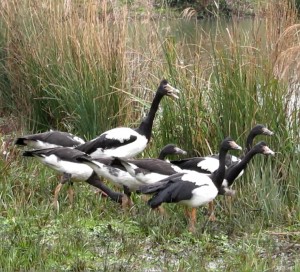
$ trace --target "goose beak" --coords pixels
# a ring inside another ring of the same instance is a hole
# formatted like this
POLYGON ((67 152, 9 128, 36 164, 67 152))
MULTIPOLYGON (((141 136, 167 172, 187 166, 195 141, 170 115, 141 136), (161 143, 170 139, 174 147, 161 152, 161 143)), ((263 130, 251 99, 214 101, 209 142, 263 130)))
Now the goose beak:
POLYGON ((266 146, 265 145, 263 154, 266 155, 270 155, 274 156, 275 154, 275 152, 270 149, 270 148, 266 146))
POLYGON ((233 141, 230 143, 232 149, 237 150, 242 150, 242 147, 238 145, 238 144, 233 141))
POLYGON ((179 90, 175 88, 168 84, 165 86, 165 88, 167 91, 167 95, 172 97, 176 99, 180 98, 179 97, 177 94, 181 93, 180 92, 179 90))
POLYGON ((274 133, 268 129, 267 128, 263 128, 263 134, 265 135, 272 136, 274 133))
POLYGON ((175 154, 187 155, 187 152, 186 151, 181 149, 177 147, 175 149, 175 154))

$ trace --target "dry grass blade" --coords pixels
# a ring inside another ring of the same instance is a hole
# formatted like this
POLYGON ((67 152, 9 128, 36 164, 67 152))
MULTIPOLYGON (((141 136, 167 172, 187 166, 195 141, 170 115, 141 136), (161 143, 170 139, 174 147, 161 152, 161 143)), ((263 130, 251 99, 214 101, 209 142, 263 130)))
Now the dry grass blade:
POLYGON ((189 20, 196 16, 198 15, 196 14, 198 14, 196 10, 190 7, 187 7, 189 8, 185 8, 181 13, 181 17, 184 19, 188 19, 189 20))

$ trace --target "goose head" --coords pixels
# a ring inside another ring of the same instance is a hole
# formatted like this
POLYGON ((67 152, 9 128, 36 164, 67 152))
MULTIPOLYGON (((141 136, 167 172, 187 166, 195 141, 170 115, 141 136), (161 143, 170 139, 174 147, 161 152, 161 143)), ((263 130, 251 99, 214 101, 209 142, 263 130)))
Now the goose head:
POLYGON ((253 135, 263 135, 272 136, 274 133, 265 126, 261 124, 259 124, 255 126, 251 131, 253 135))
POLYGON ((179 90, 171 86, 166 79, 163 79, 160 84, 158 89, 157 92, 158 93, 162 95, 170 96, 171 97, 177 99, 179 98, 177 94, 181 93, 180 92, 179 90))
POLYGON ((241 146, 239 146, 231 137, 227 137, 222 141, 221 145, 221 149, 226 150, 242 150, 241 146))
POLYGON ((265 142, 261 141, 262 142, 257 143, 253 148, 257 150, 257 152, 258 152, 265 155, 272 155, 272 156, 276 153, 270 149, 265 142))

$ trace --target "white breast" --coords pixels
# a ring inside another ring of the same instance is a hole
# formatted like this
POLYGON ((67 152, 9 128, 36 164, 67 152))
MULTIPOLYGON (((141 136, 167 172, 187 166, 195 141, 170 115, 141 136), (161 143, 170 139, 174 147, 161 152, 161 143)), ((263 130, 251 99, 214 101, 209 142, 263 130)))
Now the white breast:
POLYGON ((192 192, 192 199, 182 201, 180 202, 191 207, 198 207, 202 205, 204 205, 212 201, 218 194, 218 190, 212 181, 208 176, 209 175, 199 173, 194 171, 190 171, 186 174, 182 176, 182 180, 195 183, 197 185, 201 187, 195 188, 192 192))
POLYGON ((144 174, 140 173, 136 175, 137 180, 138 180, 143 184, 151 184, 159 181, 168 177, 169 177, 169 175, 165 175, 157 173, 152 173, 144 174))
POLYGON ((24 140, 24 144, 25 143, 29 146, 35 149, 40 149, 53 148, 58 147, 61 145, 53 144, 49 143, 38 140, 36 141, 28 140, 24 140))
POLYGON ((115 156, 127 158, 131 158, 135 156, 140 153, 146 148, 148 141, 146 137, 141 135, 132 129, 123 127, 120 128, 116 128, 111 130, 107 132, 105 132, 107 138, 110 139, 114 139, 120 141, 121 144, 125 141, 123 140, 129 140, 131 135, 132 136, 136 136, 138 138, 133 142, 116 148, 104 149, 98 149, 94 152, 90 154, 94 158, 98 156, 115 156))
POLYGON ((37 157, 41 162, 53 169, 59 172, 71 174, 71 178, 81 180, 86 180, 91 176, 93 171, 92 168, 87 165, 81 163, 77 163, 66 161, 61 160, 56 156, 53 154, 49 156, 39 157, 37 157))
POLYGON ((219 165, 219 160, 214 158, 206 157, 205 156, 205 160, 200 161, 197 165, 199 167, 204 170, 209 171, 211 173, 212 173, 218 169, 219 165))
POLYGON ((94 162, 87 163, 97 174, 98 175, 107 179, 119 187, 123 186, 124 185, 128 187, 132 190, 136 190, 141 184, 137 179, 130 175, 127 171, 123 171, 117 168, 111 167, 97 161, 92 161, 94 162))

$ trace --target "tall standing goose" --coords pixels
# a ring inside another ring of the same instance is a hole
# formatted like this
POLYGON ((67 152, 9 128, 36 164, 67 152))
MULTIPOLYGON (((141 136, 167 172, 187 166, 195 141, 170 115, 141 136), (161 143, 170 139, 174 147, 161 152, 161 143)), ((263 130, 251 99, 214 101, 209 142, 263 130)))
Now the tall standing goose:
MULTIPOLYGON (((231 190, 231 187, 235 180, 239 177, 240 173, 244 171, 249 163, 255 155, 259 154, 268 155, 272 155, 272 157, 275 153, 269 148, 265 142, 261 141, 251 148, 241 160, 227 169, 225 175, 223 182, 218 194, 221 195, 226 195, 230 196, 234 195, 234 191, 231 190)), ((214 205, 210 202, 209 208, 210 220, 212 221, 216 220, 216 218, 214 214, 214 205)))
POLYGON ((85 143, 85 141, 79 137, 67 132, 55 131, 50 131, 46 132, 34 134, 18 137, 14 143, 17 145, 27 146, 36 149, 52 148, 57 147, 74 147, 85 143))
MULTIPOLYGON (((102 183, 98 176, 94 173, 93 169, 86 165, 79 162, 75 159, 86 154, 78 150, 65 147, 55 147, 57 148, 39 149, 37 150, 25 151, 22 156, 29 157, 34 157, 44 164, 53 169, 63 174, 62 180, 59 184, 55 189, 54 198, 54 206, 58 209, 58 194, 61 189, 62 185, 67 182, 78 181, 84 181, 98 188, 106 194, 112 199, 117 202, 122 203, 123 197, 127 197, 123 194, 114 192, 102 183)), ((73 191, 71 190, 68 192, 71 203, 73 202, 73 191)))
POLYGON ((138 128, 134 129, 127 127, 120 127, 109 130, 103 133, 96 138, 77 147, 75 147, 79 150, 84 152, 92 157, 114 156, 119 157, 123 157, 130 158, 135 156, 144 150, 150 140, 152 131, 153 123, 159 104, 161 100, 164 96, 169 96, 174 98, 178 98, 177 94, 179 91, 173 87, 169 85, 168 80, 162 80, 157 90, 154 98, 151 105, 150 110, 148 114, 141 123, 138 128))
POLYGON ((224 180, 222 184, 222 190, 218 193, 221 194, 226 194, 226 191, 230 188, 241 172, 245 170, 248 164, 256 154, 270 155, 272 156, 276 153, 270 149, 264 141, 261 141, 252 147, 239 162, 235 164, 231 167, 226 170, 226 172, 224 180))
MULTIPOLYGON (((123 164, 121 159, 112 157, 107 157, 93 158, 90 156, 85 154, 76 158, 80 162, 87 165, 92 168, 99 177, 103 177, 110 181, 118 187, 122 186, 124 187, 124 191, 128 198, 122 203, 123 208, 131 203, 130 195, 143 183, 133 175, 127 172, 126 168, 123 164)), ((155 177, 155 182, 165 177, 163 174, 170 175, 174 173, 174 168, 172 168, 171 164, 165 161, 164 160, 166 156, 175 154, 177 155, 186 154, 186 151, 179 148, 173 144, 170 144, 163 147, 159 155, 159 159, 148 158, 133 160, 131 161, 138 161, 140 165, 162 165, 155 177)), ((178 171, 182 170, 179 167, 178 171)))
MULTIPOLYGON (((204 157, 198 157, 188 158, 177 160, 172 160, 171 163, 178 166, 183 169, 192 170, 208 174, 213 173, 217 169, 219 165, 218 154, 211 155, 204 157)), ((252 128, 247 137, 246 141, 246 145, 245 154, 251 149, 253 142, 254 138, 259 135, 265 135, 269 136, 273 135, 273 132, 266 128, 264 125, 259 124, 252 128)), ((240 161, 244 154, 239 158, 231 154, 227 154, 225 162, 227 168, 240 161)), ((243 171, 242 170, 239 174, 240 177, 242 175, 243 171)))
POLYGON ((226 155, 229 150, 241 150, 241 147, 236 144, 229 136, 222 141, 220 146, 219 159, 219 166, 216 172, 210 175, 203 174, 195 171, 190 171, 186 173, 178 173, 156 183, 141 186, 138 190, 142 193, 148 194, 155 193, 153 197, 148 202, 151 208, 157 208, 163 203, 181 203, 189 207, 192 207, 192 211, 188 213, 189 219, 189 230, 193 232, 195 231, 196 214, 196 207, 209 203, 216 197, 221 186, 225 175, 225 163, 226 155))

